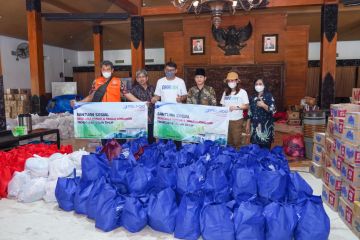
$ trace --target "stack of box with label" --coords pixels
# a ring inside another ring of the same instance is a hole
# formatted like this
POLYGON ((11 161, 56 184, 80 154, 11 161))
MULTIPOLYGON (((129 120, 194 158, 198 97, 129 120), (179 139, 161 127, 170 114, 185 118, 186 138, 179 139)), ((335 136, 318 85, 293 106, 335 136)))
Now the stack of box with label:
POLYGON ((5 101, 5 109, 6 117, 9 118, 16 118, 19 114, 28 113, 30 112, 30 101, 31 93, 30 89, 6 89, 4 97, 5 101))
POLYGON ((301 125, 300 113, 299 109, 295 109, 294 107, 294 110, 288 110, 287 113, 287 124, 293 126, 297 126, 301 125))
POLYGON ((353 88, 352 92, 352 96, 351 100, 353 104, 360 104, 360 88, 353 88))
POLYGON ((310 173, 312 173, 315 177, 320 178, 322 178, 325 167, 325 133, 317 132, 316 133, 315 131, 313 140, 314 144, 313 149, 312 155, 313 153, 310 169, 310 173))

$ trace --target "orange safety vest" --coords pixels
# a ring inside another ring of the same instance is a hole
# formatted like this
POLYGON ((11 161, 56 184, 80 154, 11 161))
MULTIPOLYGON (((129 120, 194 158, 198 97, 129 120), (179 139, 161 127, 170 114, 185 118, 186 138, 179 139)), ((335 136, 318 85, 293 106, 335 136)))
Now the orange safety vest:
MULTIPOLYGON (((102 99, 102 102, 121 102, 121 82, 120 78, 114 77, 112 77, 111 81, 108 85, 105 93, 102 99)), ((100 78, 95 79, 95 84, 94 89, 96 90, 101 86, 106 83, 107 80, 103 77, 98 77, 100 78)))

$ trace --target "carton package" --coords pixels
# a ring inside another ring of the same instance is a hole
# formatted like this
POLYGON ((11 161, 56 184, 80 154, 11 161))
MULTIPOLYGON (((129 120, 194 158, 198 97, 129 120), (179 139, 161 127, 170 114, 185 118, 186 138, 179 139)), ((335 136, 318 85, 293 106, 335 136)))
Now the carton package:
POLYGON ((345 200, 353 207, 354 201, 359 201, 360 199, 360 188, 356 188, 354 187, 350 184, 343 180, 341 190, 341 195, 344 199, 345 200))
POLYGON ((346 162, 356 167, 360 167, 360 142, 359 145, 355 145, 351 143, 347 143, 346 141, 345 146, 345 162, 346 162))
POLYGON ((291 110, 287 111, 287 118, 290 120, 296 120, 300 119, 300 112, 296 111, 289 111, 291 110))
POLYGON ((312 161, 316 163, 321 166, 324 166, 325 164, 325 155, 324 153, 320 155, 313 153, 312 161))
POLYGON ((360 201, 354 201, 353 206, 354 204, 354 212, 355 216, 359 216, 360 218, 360 201))
POLYGON ((341 196, 339 199, 338 212, 340 217, 346 224, 350 229, 352 228, 352 224, 354 216, 354 213, 352 208, 341 196))
POLYGON ((335 154, 336 147, 334 138, 330 137, 331 136, 326 136, 325 141, 325 150, 327 154, 335 153, 333 154, 335 154))
POLYGON ((328 186, 331 190, 336 191, 341 191, 342 183, 342 181, 341 174, 338 173, 331 168, 329 168, 325 170, 324 174, 323 181, 327 187, 328 186))
POLYGON ((360 88, 353 88, 352 91, 352 100, 355 101, 360 101, 360 88))
POLYGON ((345 122, 345 127, 356 129, 360 129, 360 112, 349 112, 351 113, 346 113, 345 122))
MULTIPOLYGON (((331 167, 331 165, 332 159, 330 155, 329 157, 329 155, 325 153, 324 156, 324 164, 325 168, 327 168, 331 167)), ((334 155, 333 157, 335 157, 334 155)))
POLYGON ((314 176, 317 178, 323 178, 324 170, 322 166, 314 162, 311 162, 311 164, 309 168, 309 172, 314 176))
POLYGON ((5 94, 10 94, 8 95, 15 94, 19 94, 19 90, 17 89, 6 89, 5 92, 5 94))
POLYGON ((331 116, 334 117, 345 117, 346 113, 349 112, 359 112, 360 110, 360 105, 355 104, 351 104, 349 103, 347 104, 331 104, 330 107, 331 116))
POLYGON ((335 124, 333 120, 334 119, 329 118, 328 121, 327 125, 327 129, 326 131, 329 135, 333 136, 331 135, 334 135, 334 129, 335 125, 334 127, 335 124))
POLYGON ((299 119, 289 119, 287 122, 288 125, 293 126, 300 126, 301 124, 301 120, 299 119))
POLYGON ((349 183, 355 188, 360 188, 360 168, 358 167, 356 167, 345 162, 343 162, 341 170, 341 174, 344 180, 349 183))
POLYGON ((360 142, 360 129, 354 129, 345 127, 344 129, 342 139, 354 144, 359 144, 360 142))
POLYGON ((341 174, 342 168, 344 162, 344 158, 340 156, 335 155, 334 157, 330 157, 331 165, 330 167, 334 170, 339 174, 341 174))
POLYGON ((332 133, 336 136, 341 137, 343 132, 344 128, 345 117, 335 117, 333 118, 334 120, 334 133, 332 133))
POLYGON ((335 138, 335 154, 338 156, 345 157, 345 146, 344 142, 340 139, 339 138, 335 138))
POLYGON ((314 153, 319 155, 321 156, 324 151, 324 150, 323 146, 315 143, 313 146, 313 155, 314 153))
POLYGON ((313 142, 322 146, 325 147, 325 133, 320 132, 316 132, 315 131, 314 136, 313 142))
POLYGON ((338 206, 340 194, 338 191, 334 191, 329 188, 324 184, 323 183, 322 194, 322 198, 325 203, 332 209, 335 211, 339 210, 338 209, 338 206))

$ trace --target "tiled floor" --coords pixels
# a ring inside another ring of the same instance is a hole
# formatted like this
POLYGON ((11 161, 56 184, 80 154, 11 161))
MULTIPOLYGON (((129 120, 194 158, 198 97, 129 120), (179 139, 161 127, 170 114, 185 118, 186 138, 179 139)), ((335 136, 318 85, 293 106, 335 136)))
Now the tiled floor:
MULTIPOLYGON (((51 204, 47 204, 42 201, 29 204, 19 203, 13 200, 3 199, 0 202, 0 240, 67 240, 72 239, 83 240, 126 239, 151 240, 160 239, 164 240, 170 239, 174 239, 173 236, 153 231, 149 228, 144 229, 142 232, 135 234, 130 233, 122 228, 116 230, 109 233, 104 233, 94 227, 94 222, 82 216, 60 210, 55 203, 51 204)), ((325 205, 325 208, 331 220, 331 232, 329 240, 350 240, 357 239, 356 237, 341 220, 336 212, 333 211, 325 205)), ((314 194, 320 195, 322 186, 321 180, 315 178, 308 173, 300 173, 314 189, 314 194)))

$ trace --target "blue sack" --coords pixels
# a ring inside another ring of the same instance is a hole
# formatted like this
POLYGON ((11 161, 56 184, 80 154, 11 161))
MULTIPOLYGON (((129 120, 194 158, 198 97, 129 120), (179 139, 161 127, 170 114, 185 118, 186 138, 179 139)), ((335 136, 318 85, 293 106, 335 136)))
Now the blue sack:
POLYGON ((78 185, 75 193, 74 202, 74 209, 77 214, 83 214, 87 215, 87 201, 89 197, 91 191, 94 186, 94 184, 95 182, 90 181, 86 181, 82 179, 81 179, 78 185))
POLYGON ((206 178, 204 184, 204 189, 206 193, 207 202, 214 202, 219 203, 228 202, 230 199, 230 188, 229 183, 224 170, 223 170, 221 166, 213 166, 207 171, 206 176, 206 178))
POLYGON ((312 196, 305 200, 297 204, 297 213, 300 217, 295 231, 295 240, 306 240, 310 239, 323 240, 327 240, 330 232, 330 221, 324 209, 322 200, 320 196, 312 196))
POLYGON ((103 176, 109 174, 110 168, 108 161, 105 154, 89 154, 91 155, 86 155, 82 156, 81 165, 82 163, 82 179, 85 181, 95 181, 103 176))
POLYGON ((265 207, 263 213, 265 217, 266 227, 266 240, 292 240, 294 237, 294 231, 297 224, 298 218, 294 206, 290 204, 282 204, 274 202, 265 207))
POLYGON ((70 101, 75 99, 78 101, 82 100, 82 97, 78 95, 72 95, 68 94, 70 95, 65 95, 57 96, 51 99, 48 103, 46 107, 46 110, 50 113, 62 113, 66 112, 73 113, 73 108, 70 104, 70 101))
POLYGON ((138 165, 128 171, 126 175, 126 179, 127 187, 130 193, 135 195, 136 196, 142 195, 146 193, 150 186, 150 182, 152 179, 151 172, 147 171, 143 166, 139 165, 138 165))
POLYGON ((195 153, 196 157, 197 155, 198 157, 203 155, 207 153, 211 147, 212 145, 213 147, 214 143, 215 142, 207 140, 201 143, 198 143, 194 153, 195 153))
POLYGON ((289 175, 288 195, 288 197, 289 201, 293 202, 297 202, 300 198, 307 198, 305 197, 310 196, 314 193, 310 185, 301 177, 299 173, 295 172, 291 172, 289 175))
POLYGON ((203 239, 206 240, 235 240, 235 232, 234 228, 233 215, 230 209, 229 209, 224 202, 223 204, 212 204, 204 206, 200 214, 200 227, 203 239))
POLYGON ((138 198, 130 197, 126 197, 126 198, 123 211, 121 217, 121 221, 124 228, 133 233, 141 231, 147 224, 147 212, 143 205, 139 200, 138 198))
POLYGON ((96 219, 95 218, 97 211, 97 204, 99 196, 102 190, 106 183, 106 178, 104 177, 102 177, 95 182, 93 187, 88 197, 86 204, 87 214, 88 218, 92 219, 96 219))
POLYGON ((151 195, 149 200, 148 211, 148 220, 149 226, 153 229, 157 231, 168 233, 173 233, 175 228, 175 224, 178 208, 177 210, 176 197, 174 191, 170 188, 166 188, 158 193, 157 195, 151 195))
POLYGON ((170 161, 163 161, 161 162, 160 162, 157 168, 156 178, 155 182, 155 186, 161 190, 169 187, 175 190, 177 181, 176 178, 176 170, 173 165, 170 161))
POLYGON ((76 177, 72 178, 58 178, 57 183, 55 190, 55 195, 60 208, 64 210, 65 211, 70 211, 74 210, 74 199, 76 190, 80 180, 80 177, 76 177))
POLYGON ((222 165, 222 169, 226 172, 224 173, 228 173, 230 172, 230 168, 232 163, 232 159, 231 155, 221 154, 216 157, 214 162, 218 164, 222 165))
POLYGON ((120 158, 116 159, 113 159, 111 162, 110 173, 110 179, 112 183, 126 183, 126 175, 127 171, 133 166, 131 164, 127 159, 123 158, 122 159, 123 155, 120 155, 120 158))
POLYGON ((235 231, 236 233, 236 239, 240 239, 265 240, 265 219, 263 215, 263 207, 251 201, 247 201, 245 202, 241 202, 239 206, 235 211, 234 216, 235 231))
POLYGON ((176 181, 177 193, 181 194, 182 195, 186 193, 192 193, 201 190, 205 178, 206 170, 206 169, 202 162, 198 161, 190 165, 180 168, 177 168, 176 181))
POLYGON ((283 201, 287 195, 288 183, 288 176, 285 172, 285 171, 281 169, 279 170, 272 170, 274 171, 264 170, 262 171, 258 174, 257 179, 258 192, 259 196, 265 199, 265 200, 278 201, 283 201))
POLYGON ((253 196, 257 194, 257 183, 255 174, 253 169, 241 168, 234 168, 232 171, 232 192, 234 199, 235 199, 239 202, 246 200, 253 196))
POLYGON ((95 227, 105 232, 111 231, 121 226, 122 225, 121 218, 122 213, 125 201, 125 197, 117 194, 116 189, 109 184, 105 184, 105 185, 99 196, 97 206, 97 212, 95 218, 95 227))
POLYGON ((200 214, 202 207, 203 201, 203 197, 198 195, 192 194, 187 194, 182 197, 178 210, 178 213, 176 219, 176 223, 174 235, 176 238, 190 240, 196 240, 200 237, 201 233, 200 228, 200 214))

